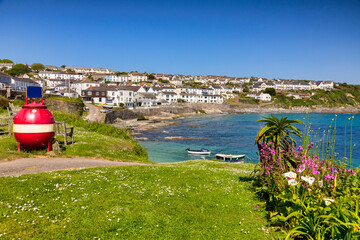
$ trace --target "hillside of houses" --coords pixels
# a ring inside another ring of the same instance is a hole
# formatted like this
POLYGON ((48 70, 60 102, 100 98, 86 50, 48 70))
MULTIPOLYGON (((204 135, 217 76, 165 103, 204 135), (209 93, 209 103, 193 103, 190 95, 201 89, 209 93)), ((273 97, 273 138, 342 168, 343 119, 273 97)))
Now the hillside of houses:
MULTIPOLYGON (((165 105, 173 105, 179 103, 207 103, 212 104, 235 103, 285 103, 288 98, 287 106, 290 100, 302 100, 305 104, 307 100, 314 100, 321 91, 330 92, 338 89, 340 85, 330 81, 319 81, 276 79, 272 79, 252 77, 238 77, 216 76, 212 75, 200 76, 177 74, 151 73, 125 72, 115 72, 111 69, 64 66, 60 67, 46 65, 43 71, 34 71, 16 76, 12 76, 6 73, 13 65, 9 63, 0 63, 0 85, 0 89, 11 89, 17 91, 25 91, 27 86, 42 86, 46 93, 70 97, 81 97, 84 102, 102 104, 112 106, 125 106, 129 108, 140 107, 150 108, 165 105)), ((356 100, 356 96, 347 96, 356 100)))

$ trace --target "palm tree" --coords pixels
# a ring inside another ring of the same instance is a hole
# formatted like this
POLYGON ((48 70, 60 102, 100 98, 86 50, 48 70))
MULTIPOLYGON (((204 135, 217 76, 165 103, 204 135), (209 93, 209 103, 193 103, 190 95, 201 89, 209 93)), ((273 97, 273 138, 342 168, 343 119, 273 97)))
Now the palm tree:
POLYGON ((296 146, 296 141, 291 136, 294 135, 301 138, 302 134, 300 130, 296 128, 293 124, 305 124, 299 120, 289 120, 287 117, 279 119, 272 115, 270 117, 266 117, 257 121, 266 123, 266 125, 260 129, 257 135, 255 141, 255 145, 256 143, 260 152, 261 148, 261 144, 264 143, 273 142, 275 147, 276 156, 279 156, 280 151, 283 150, 287 152, 292 147, 296 146))

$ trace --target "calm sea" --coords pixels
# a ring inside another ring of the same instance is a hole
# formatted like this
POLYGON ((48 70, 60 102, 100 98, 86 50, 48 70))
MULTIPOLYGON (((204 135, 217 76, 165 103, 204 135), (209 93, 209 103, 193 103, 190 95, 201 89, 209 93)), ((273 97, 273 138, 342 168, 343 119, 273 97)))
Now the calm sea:
MULTIPOLYGON (((205 115, 201 117, 191 117, 184 119, 173 120, 178 124, 146 132, 140 137, 147 137, 151 141, 139 141, 140 144, 148 150, 150 160, 160 163, 184 161, 201 158, 198 156, 190 155, 184 150, 187 148, 193 149, 208 148, 213 154, 208 158, 214 158, 215 153, 236 154, 244 154, 247 156, 246 161, 258 161, 257 148, 254 144, 254 140, 263 123, 256 121, 271 115, 269 114, 233 114, 229 115, 205 115), (164 140, 163 137, 179 136, 192 139, 178 141, 174 141, 164 140)), ((359 166, 360 162, 360 114, 337 114, 336 135, 336 150, 340 159, 344 157, 344 139, 345 125, 348 118, 354 116, 353 127, 353 144, 356 144, 353 153, 353 165, 359 166)), ((311 123, 311 128, 314 134, 320 132, 327 131, 332 121, 335 117, 335 114, 321 113, 311 113, 309 114, 273 114, 278 117, 287 117, 290 119, 297 119, 311 123)), ((350 120, 347 125, 347 157, 349 157, 350 137, 350 120)), ((302 130, 303 126, 297 126, 302 130)))

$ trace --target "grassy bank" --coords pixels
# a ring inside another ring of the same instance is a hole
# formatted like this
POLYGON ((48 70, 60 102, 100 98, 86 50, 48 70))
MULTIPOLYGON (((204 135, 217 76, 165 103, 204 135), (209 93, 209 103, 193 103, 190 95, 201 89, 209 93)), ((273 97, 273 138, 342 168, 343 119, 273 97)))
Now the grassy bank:
POLYGON ((310 107, 314 107, 319 106, 332 108, 333 107, 342 107, 351 106, 353 107, 360 106, 360 85, 350 85, 344 84, 337 87, 330 91, 320 90, 304 91, 300 91, 299 93, 313 95, 308 99, 294 99, 291 97, 287 97, 283 94, 275 97, 274 104, 287 108, 292 107, 297 107, 301 106, 310 107))
MULTIPOLYGON (((328 108, 345 107, 360 107, 360 85, 351 85, 343 84, 336 87, 330 91, 324 90, 313 90, 309 91, 305 90, 301 91, 295 91, 291 90, 287 91, 277 92, 276 96, 272 96, 272 102, 265 104, 269 106, 274 106, 283 108, 288 109, 292 107, 305 107, 309 108, 324 107, 328 108), (293 93, 305 95, 309 98, 299 99, 293 99, 295 97, 285 96, 290 93, 293 93)), ((262 105, 263 103, 258 100, 253 99, 246 97, 245 93, 235 98, 226 100, 228 104, 234 105, 245 104, 262 105)))
MULTIPOLYGON (((57 157, 73 157, 77 156, 101 158, 106 159, 120 161, 127 161, 150 162, 148 159, 146 150, 141 147, 138 143, 131 138, 126 130, 117 128, 107 124, 99 123, 90 123, 76 116, 62 113, 54 113, 55 121, 65 121, 68 126, 75 126, 74 135, 74 144, 66 146, 62 146, 62 152, 55 153, 57 157)), ((17 152, 17 144, 13 135, 0 135, 0 159, 7 159, 9 160, 21 157, 48 156, 46 150, 40 150, 17 152)), ((56 136, 56 139, 61 143, 65 142, 63 136, 56 136)))
POLYGON ((42 238, 91 239, 97 238, 106 239, 118 238, 129 239, 152 239, 156 238, 167 239, 270 239, 279 235, 272 228, 268 228, 262 204, 255 196, 248 178, 250 172, 254 166, 250 164, 227 164, 214 162, 193 161, 184 163, 163 165, 119 167, 66 171, 0 178, 2 189, 0 193, 0 233, 7 238, 42 238))

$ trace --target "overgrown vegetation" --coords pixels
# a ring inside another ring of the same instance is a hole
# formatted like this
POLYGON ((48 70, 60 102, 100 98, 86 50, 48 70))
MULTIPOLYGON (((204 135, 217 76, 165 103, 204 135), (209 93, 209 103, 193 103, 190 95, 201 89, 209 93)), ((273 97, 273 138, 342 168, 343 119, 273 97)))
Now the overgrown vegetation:
POLYGON ((342 84, 341 86, 337 87, 330 91, 322 90, 303 91, 298 93, 307 94, 315 93, 308 99, 294 99, 291 97, 287 97, 283 94, 279 95, 274 99, 274 103, 285 108, 302 106, 311 107, 319 106, 328 107, 354 106, 360 106, 360 85, 352 85, 342 84))
MULTIPOLYGON (((319 141, 310 143, 310 126, 305 126, 303 133, 303 145, 297 148, 290 134, 299 133, 290 127, 289 136, 281 135, 281 141, 291 141, 291 148, 278 148, 278 141, 272 137, 274 132, 270 132, 268 137, 260 139, 261 143, 259 147, 260 157, 257 185, 260 196, 266 200, 266 207, 269 212, 269 218, 273 224, 281 226, 287 233, 287 238, 306 239, 359 239, 360 219, 359 212, 360 190, 360 175, 359 169, 353 169, 351 165, 351 159, 353 148, 351 142, 349 156, 349 162, 345 156, 343 160, 337 159, 334 149, 335 143, 336 117, 327 134, 319 141)), ((258 136, 267 135, 263 127, 258 136)))
MULTIPOLYGON (((351 85, 343 84, 336 87, 332 90, 321 90, 301 91, 277 92, 272 88, 268 88, 263 91, 265 93, 269 93, 272 97, 272 105, 283 108, 300 107, 316 108, 318 106, 326 107, 330 108, 337 107, 349 107, 347 106, 360 107, 360 85, 351 85), (301 95, 300 99, 296 99, 292 96, 285 96, 290 93, 297 94, 301 95)), ((240 104, 259 104, 261 101, 246 97, 246 94, 242 94, 236 98, 231 99, 227 99, 227 103, 235 105, 240 104)), ((244 93, 248 92, 244 88, 244 93)))
POLYGON ((272 239, 283 235, 267 225, 264 208, 258 208, 264 204, 256 198, 251 186, 249 175, 253 166, 252 164, 233 164, 199 161, 191 161, 182 163, 162 165, 98 168, 27 175, 16 177, 0 177, 0 184, 3 188, 0 192, 0 233, 4 237, 10 239, 25 238, 35 236, 39 239, 114 239, 118 238, 127 239, 272 239))

